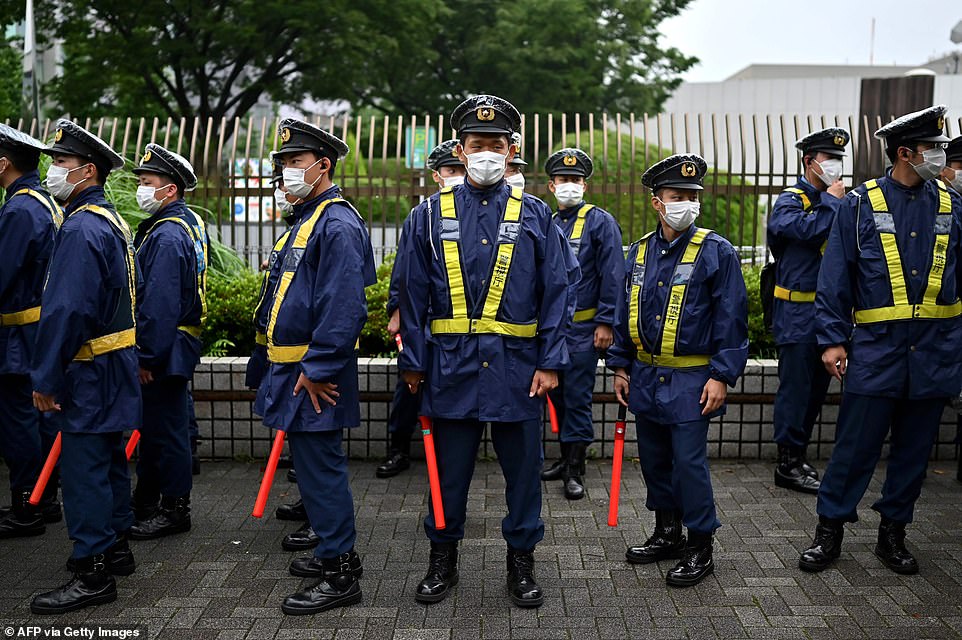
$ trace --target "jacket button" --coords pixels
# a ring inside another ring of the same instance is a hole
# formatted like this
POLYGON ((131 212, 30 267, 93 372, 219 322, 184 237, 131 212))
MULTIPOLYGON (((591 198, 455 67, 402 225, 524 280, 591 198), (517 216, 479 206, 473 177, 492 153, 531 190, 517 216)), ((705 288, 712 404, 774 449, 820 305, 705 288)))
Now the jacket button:
POLYGON ((918 235, 917 234, 915 231, 911 231, 913 232, 910 232, 910 236, 914 238, 918 235))
POLYGON ((481 204, 483 205, 487 205, 487 200, 482 200, 481 204))
POLYGON ((482 367, 487 368, 489 367, 489 363, 486 361, 485 360, 482 364, 482 367))
POLYGON ((659 281, 658 284, 659 287, 665 286, 664 285, 663 281, 659 281))
POLYGON ((918 275, 918 270, 916 269, 912 269, 911 274, 914 276, 918 275))
POLYGON ((481 242, 483 245, 487 245, 488 244, 488 240, 485 238, 483 238, 481 242))
POLYGON ((661 319, 661 315, 656 315, 656 318, 655 316, 656 321, 660 321, 661 319))
POLYGON ((910 348, 911 351, 916 351, 916 347, 915 345, 911 345, 910 348))
POLYGON ((659 378, 659 382, 663 383, 665 382, 665 378, 664 376, 660 376, 659 378))

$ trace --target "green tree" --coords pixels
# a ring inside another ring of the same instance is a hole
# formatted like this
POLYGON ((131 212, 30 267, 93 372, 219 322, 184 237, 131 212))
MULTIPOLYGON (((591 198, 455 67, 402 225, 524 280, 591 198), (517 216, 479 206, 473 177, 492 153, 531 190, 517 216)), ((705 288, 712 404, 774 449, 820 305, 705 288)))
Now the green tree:
POLYGON ((22 63, 20 54, 11 41, 2 41, 0 45, 0 121, 18 119, 21 114, 22 90, 22 63))
POLYGON ((421 30, 430 38, 432 55, 421 60, 405 56, 397 59, 385 86, 364 90, 354 87, 359 102, 410 113, 448 110, 472 93, 489 92, 508 98, 524 112, 589 112, 612 111, 656 113, 680 81, 679 75, 698 61, 674 48, 659 45, 659 24, 681 12, 691 0, 518 0, 483 2, 456 0, 445 3, 439 28, 421 30))
MULTIPOLYGON (((428 54, 418 25, 435 22, 440 0, 147 0, 132 3, 126 0, 36 0, 38 40, 62 39, 66 58, 62 76, 47 88, 61 110, 80 116, 130 115, 215 118, 243 117, 263 97, 295 104, 308 95, 321 99, 351 99, 353 95, 344 77, 363 77, 366 84, 377 85, 384 81, 385 58, 408 56, 416 59, 428 54)), ((21 0, 0 0, 0 15, 22 15, 21 0)))

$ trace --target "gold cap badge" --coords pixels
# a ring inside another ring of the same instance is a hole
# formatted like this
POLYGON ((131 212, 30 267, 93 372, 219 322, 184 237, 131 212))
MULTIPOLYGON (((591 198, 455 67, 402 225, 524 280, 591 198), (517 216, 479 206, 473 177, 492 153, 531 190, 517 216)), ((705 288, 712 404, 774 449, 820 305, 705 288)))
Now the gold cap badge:
POLYGON ((697 171, 694 163, 688 162, 684 162, 681 167, 681 174, 686 177, 692 177, 696 175, 697 171))
POLYGON ((141 165, 146 164, 150 160, 152 156, 152 152, 149 150, 147 150, 142 159, 141 165))
POLYGON ((939 116, 937 123, 937 125, 940 131, 944 129, 944 118, 943 116, 939 116))
POLYGON ((280 134, 281 143, 285 143, 289 141, 291 137, 291 132, 289 128, 285 127, 280 134))
POLYGON ((563 158, 563 165, 570 167, 577 165, 577 159, 572 155, 565 155, 563 158))
POLYGON ((55 133, 54 142, 59 142, 62 138, 63 134, 62 129, 57 129, 55 133))
POLYGON ((493 109, 485 107, 478 109, 476 113, 478 120, 487 122, 488 121, 492 121, 495 117, 495 113, 493 109))
POLYGON ((840 147, 844 147, 846 143, 845 138, 844 136, 840 135, 835 135, 834 138, 834 143, 835 145, 840 147))

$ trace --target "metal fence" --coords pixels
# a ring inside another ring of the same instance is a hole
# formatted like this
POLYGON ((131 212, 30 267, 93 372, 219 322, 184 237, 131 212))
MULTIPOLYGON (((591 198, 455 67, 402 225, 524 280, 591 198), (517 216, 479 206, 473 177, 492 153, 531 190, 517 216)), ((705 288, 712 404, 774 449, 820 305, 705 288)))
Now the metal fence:
MULTIPOLYGON (((883 171, 882 146, 872 135, 884 120, 843 114, 830 118, 796 114, 729 115, 725 114, 534 114, 523 115, 522 155, 529 164, 526 173, 527 191, 548 199, 543 163, 549 153, 567 144, 583 148, 594 157, 596 169, 589 187, 589 200, 611 212, 620 221, 627 243, 654 227, 657 218, 640 180, 644 169, 669 153, 688 151, 704 156, 712 169, 706 181, 709 202, 702 208, 706 223, 744 249, 754 262, 765 254, 751 248, 764 246, 764 221, 778 192, 795 182, 799 159, 793 143, 809 132, 827 126, 843 126, 853 133, 851 156, 846 163, 845 181, 850 186, 883 171), (856 167, 866 175, 852 175, 856 167)), ((277 118, 253 117, 245 119, 206 119, 110 118, 77 120, 134 163, 138 162, 148 141, 158 143, 190 158, 200 178, 198 189, 190 195, 191 202, 208 210, 224 241, 255 265, 268 253, 280 222, 273 206, 268 154, 276 145, 277 118)), ((393 251, 401 224, 411 208, 436 189, 422 163, 435 143, 455 135, 444 115, 396 116, 381 115, 309 117, 312 122, 347 140, 352 153, 336 167, 335 177, 367 221, 378 258, 393 251)), ((7 123, 45 140, 52 136, 53 120, 7 123)), ((949 124, 950 130, 962 131, 962 119, 949 124)))

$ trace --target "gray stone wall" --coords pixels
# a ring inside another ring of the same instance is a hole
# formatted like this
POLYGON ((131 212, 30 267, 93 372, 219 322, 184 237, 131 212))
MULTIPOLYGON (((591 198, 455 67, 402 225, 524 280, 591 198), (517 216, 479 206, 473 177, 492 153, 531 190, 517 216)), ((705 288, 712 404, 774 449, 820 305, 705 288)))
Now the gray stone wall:
MULTIPOLYGON (((203 443, 199 452, 205 457, 249 459, 264 458, 270 447, 271 433, 251 411, 253 393, 243 387, 247 358, 203 358, 194 376, 195 408, 203 443)), ((772 400, 778 385, 777 362, 773 360, 751 360, 736 388, 730 389, 727 415, 713 421, 709 430, 708 455, 718 458, 774 459, 775 455, 772 421, 773 411, 772 400)), ((351 457, 372 458, 383 456, 387 445, 387 420, 397 377, 396 360, 379 358, 361 358, 359 362, 362 426, 346 433, 345 448, 351 457)), ((617 415, 610 375, 600 363, 596 380, 594 413, 596 440, 589 453, 595 457, 610 457, 613 450, 614 425, 617 415)), ((825 459, 830 455, 835 432, 840 386, 833 380, 827 401, 815 426, 809 457, 825 459)), ((947 408, 933 456, 938 459, 955 458, 956 414, 947 408)), ((545 454, 548 459, 557 455, 557 441, 545 420, 545 454)), ((637 456, 634 425, 630 415, 626 441, 626 456, 637 456)), ((495 452, 486 438, 480 456, 493 457, 495 452)), ((415 456, 420 454, 419 445, 414 443, 415 456)))

